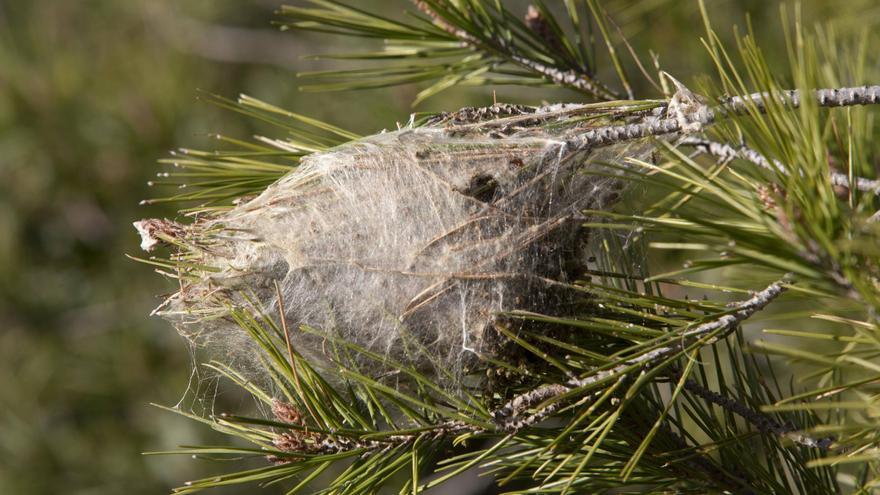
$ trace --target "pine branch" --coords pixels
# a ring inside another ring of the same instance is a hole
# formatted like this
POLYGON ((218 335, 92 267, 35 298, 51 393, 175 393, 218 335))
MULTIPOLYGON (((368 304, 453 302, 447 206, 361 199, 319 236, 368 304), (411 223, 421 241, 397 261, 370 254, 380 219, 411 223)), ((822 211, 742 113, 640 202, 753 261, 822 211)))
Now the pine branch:
MULTIPOLYGON (((613 144, 647 137, 698 132, 704 127, 712 124, 718 119, 733 115, 747 114, 752 107, 760 112, 766 111, 767 93, 757 93, 741 97, 730 98, 715 108, 697 103, 698 99, 685 88, 680 88, 676 94, 680 99, 688 101, 688 105, 678 106, 671 103, 666 107, 666 117, 649 117, 638 123, 600 127, 592 129, 564 143, 564 148, 577 150, 613 144)), ((822 89, 811 92, 820 106, 835 107, 865 105, 880 103, 880 85, 849 88, 822 89)), ((797 108, 801 101, 800 90, 786 90, 778 96, 789 108, 797 108)))
MULTIPOLYGON (((819 89, 811 91, 811 97, 820 107, 840 107, 866 105, 880 103, 880 86, 876 85, 864 85, 866 86, 819 89)), ((722 100, 722 105, 727 111, 737 114, 746 114, 750 106, 754 106, 760 111, 766 111, 767 104, 775 96, 766 92, 762 92, 741 97, 737 96, 722 100)), ((801 92, 797 90, 785 90, 775 95, 778 102, 785 107, 798 108, 801 104, 801 92)))
POLYGON ((780 423, 774 420, 767 415, 755 410, 733 398, 711 390, 701 385, 696 380, 688 379, 685 383, 685 389, 709 403, 714 404, 739 416, 749 422, 760 432, 790 439, 795 443, 806 447, 817 448, 821 450, 827 450, 834 441, 833 437, 816 438, 800 433, 802 429, 794 426, 780 423))
POLYGON ((628 380, 639 374, 634 370, 643 369, 650 369, 658 364, 667 364, 670 359, 696 344, 701 345, 710 345, 725 338, 742 322, 766 306, 786 290, 783 281, 779 281, 756 293, 748 300, 734 305, 735 310, 716 319, 684 331, 675 343, 652 350, 607 369, 596 372, 585 377, 570 380, 565 385, 557 384, 543 386, 514 398, 492 414, 497 424, 503 431, 517 431, 540 421, 552 414, 561 406, 558 401, 541 407, 531 414, 520 417, 522 413, 543 403, 551 401, 577 389, 587 388, 616 376, 620 380, 628 380))
MULTIPOLYGON (((723 143, 696 136, 688 136, 677 142, 678 144, 693 147, 699 152, 713 156, 724 161, 728 161, 738 158, 748 161, 765 169, 778 172, 784 175, 788 175, 788 171, 792 167, 788 167, 780 161, 775 159, 771 160, 767 158, 759 152, 744 145, 740 145, 736 147, 723 143)), ((880 180, 855 177, 856 188, 861 191, 880 194, 880 180)), ((847 174, 836 172, 831 172, 830 179, 832 185, 846 188, 850 188, 850 179, 847 174)))
MULTIPOLYGON (((520 54, 516 47, 502 37, 480 38, 452 24, 433 7, 428 1, 420 0, 412 0, 413 4, 421 11, 430 17, 442 29, 458 39, 466 46, 499 55, 522 67, 545 77, 554 84, 567 87, 590 94, 601 100, 609 101, 619 99, 620 96, 609 88, 592 78, 591 75, 575 69, 562 69, 548 65, 520 54)), ((537 30, 536 34, 542 37, 542 32, 537 30)), ((526 21, 531 20, 527 14, 526 21)))
MULTIPOLYGON (((350 36, 384 39, 386 46, 380 51, 322 55, 322 58, 358 59, 367 60, 388 59, 401 60, 400 64, 380 69, 337 70, 299 74, 321 82, 301 87, 306 90, 335 90, 373 88, 432 80, 436 81, 419 93, 416 103, 456 85, 495 85, 504 84, 567 87, 601 101, 611 101, 621 98, 616 91, 595 78, 594 38, 584 34, 592 28, 586 25, 591 17, 603 27, 592 5, 582 20, 579 6, 573 2, 566 6, 571 36, 565 31, 552 13, 540 2, 535 2, 524 17, 520 18, 501 2, 430 0, 410 0, 417 11, 423 14, 418 23, 410 23, 374 15, 336 1, 308 0, 319 8, 282 7, 281 14, 294 20, 287 27, 350 36)), ((601 33, 622 83, 628 94, 630 87, 606 30, 602 28, 601 33)))

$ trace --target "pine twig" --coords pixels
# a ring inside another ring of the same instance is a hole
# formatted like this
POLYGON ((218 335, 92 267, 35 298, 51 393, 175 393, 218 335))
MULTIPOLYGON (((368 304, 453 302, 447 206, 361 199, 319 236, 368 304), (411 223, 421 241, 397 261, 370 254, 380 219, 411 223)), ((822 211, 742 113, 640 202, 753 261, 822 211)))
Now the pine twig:
POLYGON ((735 305, 736 310, 709 322, 697 326, 684 332, 681 339, 675 343, 647 352, 607 370, 603 370, 582 378, 572 379, 564 385, 560 384, 545 385, 516 397, 494 412, 493 416, 499 429, 506 431, 518 431, 527 426, 533 425, 547 417, 560 407, 559 400, 544 406, 530 415, 520 417, 522 412, 579 388, 583 388, 618 375, 622 379, 633 374, 632 369, 636 367, 647 369, 679 353, 707 337, 704 345, 709 345, 725 338, 742 322, 766 306, 786 290, 783 281, 779 281, 756 293, 749 299, 735 305))
POLYGON ((524 68, 543 76, 553 83, 591 94, 600 100, 611 101, 619 98, 614 91, 593 79, 587 74, 572 69, 564 70, 550 66, 517 53, 516 49, 505 40, 500 38, 493 39, 490 45, 463 29, 453 25, 431 7, 428 3, 421 0, 412 0, 413 4, 439 27, 462 42, 466 46, 486 52, 502 52, 512 62, 524 68))
POLYGON ((801 429, 794 426, 780 423, 766 415, 733 398, 706 388, 694 380, 688 379, 685 383, 684 388, 705 401, 716 405, 739 416, 750 423, 762 433, 790 439, 795 443, 802 446, 827 450, 834 441, 832 437, 819 438, 819 439, 800 433, 801 429))
MULTIPOLYGON (((841 107, 874 104, 880 103, 880 85, 864 85, 866 86, 818 89, 811 92, 814 100, 822 107, 841 107)), ((734 97, 728 98, 722 102, 722 106, 730 112, 737 114, 746 114, 750 105, 754 105, 762 112, 766 110, 766 103, 772 96, 766 92, 762 92, 740 97, 734 97)), ((801 104, 801 92, 797 90, 785 90, 776 95, 782 105, 797 109, 801 104)))
MULTIPOLYGON (((698 152, 710 155, 723 160, 731 160, 738 157, 768 170, 774 170, 783 174, 788 175, 788 168, 780 161, 775 159, 771 160, 767 158, 759 152, 744 145, 734 147, 728 144, 714 141, 696 136, 686 136, 678 144, 694 147, 698 152)), ((855 177, 855 184, 857 189, 863 192, 869 192, 880 195, 880 180, 855 177)), ((830 176, 831 185, 847 188, 851 187, 850 180, 847 174, 836 172, 832 172, 830 176)))
MULTIPOLYGON (((689 100, 689 105, 683 106, 668 104, 665 117, 649 117, 640 122, 631 124, 597 127, 561 144, 563 149, 578 150, 614 144, 637 139, 675 134, 687 134, 694 133, 726 116, 746 114, 751 104, 760 112, 766 112, 767 93, 756 93, 742 97, 729 98, 719 106, 712 108, 703 104, 694 104, 698 98, 682 86, 675 95, 684 100, 689 100)), ((818 104, 824 107, 837 107, 876 104, 880 103, 880 85, 856 87, 813 90, 812 94, 818 104)), ((796 108, 801 105, 801 95, 799 90, 787 90, 780 93, 779 97, 787 107, 796 108)))
POLYGON ((594 80, 588 78, 586 75, 572 69, 564 70, 549 66, 540 62, 515 54, 511 54, 511 60, 525 68, 542 75, 555 84, 567 87, 591 94, 600 99, 611 101, 617 99, 618 95, 594 80))

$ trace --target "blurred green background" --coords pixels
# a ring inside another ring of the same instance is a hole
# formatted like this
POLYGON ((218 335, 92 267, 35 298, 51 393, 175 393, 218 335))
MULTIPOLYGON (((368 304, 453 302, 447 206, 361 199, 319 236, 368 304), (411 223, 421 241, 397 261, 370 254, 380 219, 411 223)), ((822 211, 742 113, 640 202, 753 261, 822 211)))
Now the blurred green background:
MULTIPOLYGON (((173 457, 142 457, 141 452, 213 441, 207 428, 148 405, 152 402, 174 406, 191 387, 206 387, 193 372, 191 351, 168 325, 147 315, 172 285, 123 254, 139 255, 138 240, 130 222, 145 217, 175 217, 170 207, 138 207, 139 200, 153 195, 146 183, 161 169, 155 163, 175 146, 210 147, 209 132, 246 136, 260 130, 244 118, 197 101, 197 89, 232 97, 242 92, 364 134, 407 121, 416 87, 401 87, 351 94, 306 94, 298 92, 295 70, 324 68, 324 63, 300 61, 301 55, 357 48, 360 41, 277 31, 269 25, 280 0, 0 0, 0 370, 0 494, 98 493, 156 494, 218 468, 207 461, 173 457)), ((686 81, 709 67, 698 40, 701 29, 695 1, 643 0, 609 4, 637 49, 654 48, 665 68, 686 81)), ((777 2, 709 0, 710 9, 721 32, 730 32, 724 24, 743 24, 745 10, 751 12, 755 30, 771 45, 770 56, 783 60, 777 2)), ((577 98, 570 93, 528 92, 509 88, 454 91, 428 101, 420 110, 452 110, 465 105, 490 104, 495 89, 499 100, 536 103, 544 99, 577 98)), ((876 26, 880 8, 870 0, 848 2, 845 11, 836 1, 806 2, 808 20, 842 16, 841 29, 876 26)), ((400 14, 405 1, 357 1, 358 6, 400 14)), ((221 396, 219 404, 235 407, 242 398, 221 396)))

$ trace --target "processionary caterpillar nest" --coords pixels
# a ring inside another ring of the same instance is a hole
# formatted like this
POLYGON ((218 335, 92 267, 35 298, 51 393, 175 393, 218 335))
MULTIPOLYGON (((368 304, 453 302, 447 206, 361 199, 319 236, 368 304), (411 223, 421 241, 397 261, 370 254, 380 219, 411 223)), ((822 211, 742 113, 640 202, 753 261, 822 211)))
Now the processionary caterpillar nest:
MULTIPOLYGON (((559 105, 536 108, 498 105, 439 117, 429 124, 376 135, 305 157, 300 166, 267 188, 261 195, 221 214, 201 218, 187 227, 182 242, 197 246, 195 264, 214 267, 183 286, 156 310, 196 344, 218 344, 239 361, 254 351, 243 331, 226 316, 230 308, 256 303, 277 318, 278 282, 293 345, 308 358, 326 360, 329 350, 321 337, 300 331, 302 324, 420 368, 433 367, 460 378, 462 367, 493 348, 492 325, 498 315, 516 308, 556 313, 565 302, 548 289, 580 275, 590 254, 584 210, 605 210, 617 200, 622 183, 608 163, 622 163, 623 157, 644 157, 653 147, 644 139, 592 149, 569 149, 565 141, 600 122, 626 122, 633 113, 633 108, 559 105)), ((150 221, 136 223, 146 242, 153 240, 150 221)))

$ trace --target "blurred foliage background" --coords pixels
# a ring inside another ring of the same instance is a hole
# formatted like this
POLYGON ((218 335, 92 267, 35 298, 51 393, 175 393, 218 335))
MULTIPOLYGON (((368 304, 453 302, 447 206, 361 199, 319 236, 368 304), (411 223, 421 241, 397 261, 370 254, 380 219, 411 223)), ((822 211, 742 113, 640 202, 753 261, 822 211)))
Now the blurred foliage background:
MULTIPOLYGON (((204 147, 212 131, 244 137, 261 129, 252 121, 197 101, 197 90, 233 97, 241 92, 360 133, 370 133, 408 120, 416 86, 337 94, 299 93, 294 71, 327 68, 328 62, 300 60, 303 55, 352 49, 357 40, 276 31, 270 23, 280 0, 84 0, 0 0, 0 373, 0 493, 44 494, 163 493, 187 479, 208 474, 212 463, 141 455, 143 451, 166 450, 187 443, 211 444, 208 428, 149 406, 151 402, 174 406, 200 378, 192 378, 192 353, 167 324, 147 316, 170 286, 145 266, 125 258, 124 253, 138 255, 138 241, 130 223, 142 217, 174 217, 170 208, 138 206, 139 200, 153 195, 146 184, 160 169, 155 162, 176 146, 204 147)), ((699 41, 701 29, 695 1, 635 0, 606 3, 637 51, 655 50, 665 69, 688 82, 693 74, 712 72, 699 41)), ((708 4, 718 27, 744 23, 748 11, 755 31, 770 55, 784 64, 777 2, 710 0, 708 4)), ((421 105, 418 110, 452 110, 462 106, 491 104, 494 90, 499 101, 536 102, 577 97, 571 94, 500 87, 450 91, 421 105)), ((836 19, 838 29, 870 29, 880 17, 880 7, 872 0, 847 1, 846 10, 833 0, 804 3, 807 20, 836 19)), ((357 1, 364 9, 399 15, 405 2, 357 1)), ((243 399, 223 396, 216 407, 243 399)))

